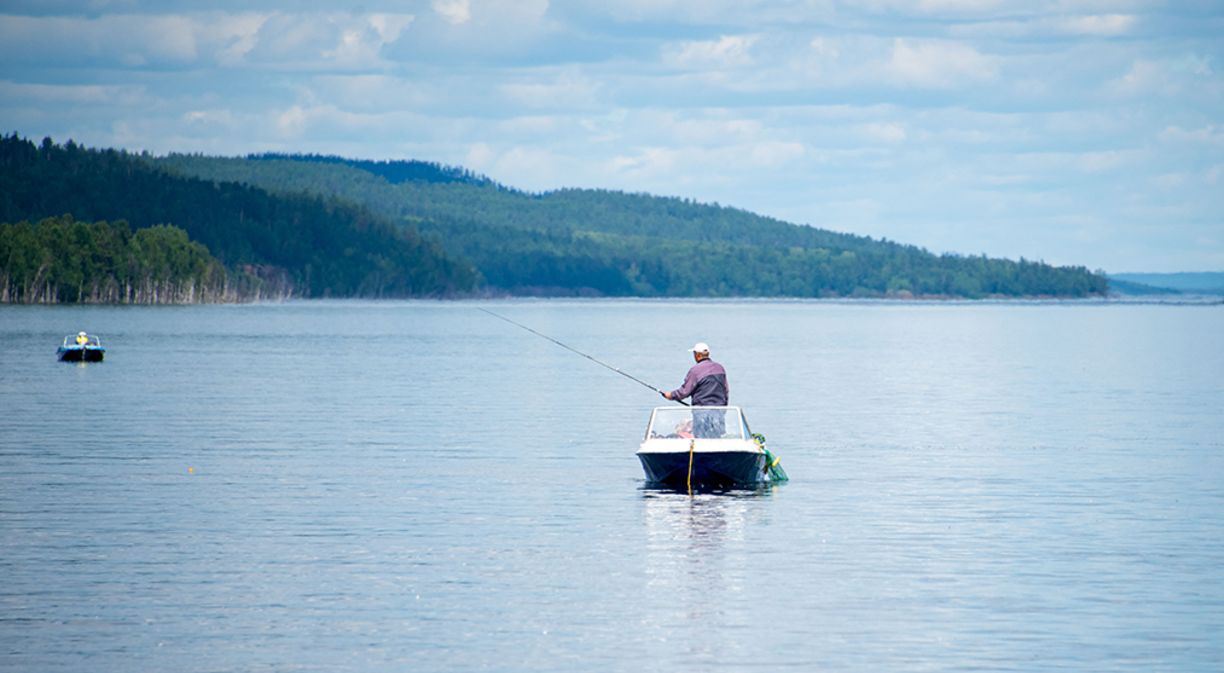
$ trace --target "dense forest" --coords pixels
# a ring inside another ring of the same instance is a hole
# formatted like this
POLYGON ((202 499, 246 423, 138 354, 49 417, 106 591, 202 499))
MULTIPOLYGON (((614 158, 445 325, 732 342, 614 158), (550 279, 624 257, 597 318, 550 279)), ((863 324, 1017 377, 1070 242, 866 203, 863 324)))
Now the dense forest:
POLYGON ((450 254, 473 261, 486 287, 517 294, 564 294, 674 296, 906 297, 911 296, 980 297, 1077 297, 1104 294, 1107 279, 1082 267, 1056 267, 1039 262, 993 259, 982 256, 936 255, 917 247, 787 223, 738 209, 680 199, 597 190, 568 189, 533 195, 475 179, 411 179, 387 180, 388 169, 368 171, 366 163, 335 158, 266 156, 258 161, 174 154, 155 163, 180 174, 256 185, 280 193, 308 193, 349 200, 438 238, 450 254))
MULTIPOLYGON (((151 164, 148 158, 120 151, 86 149, 70 141, 60 146, 47 139, 38 145, 13 135, 0 139, 0 222, 34 221, 67 214, 81 221, 126 221, 137 231, 160 224, 175 225, 237 274, 263 278, 266 283, 240 286, 256 291, 271 284, 296 297, 382 297, 435 296, 471 292, 478 278, 470 263, 449 257, 433 239, 421 236, 413 228, 393 223, 361 206, 322 195, 274 195, 252 185, 218 182, 171 174, 151 164)), ((13 261, 0 258, 6 272, 13 261)))
POLYGON ((391 183, 400 183, 409 181, 439 183, 462 183, 483 186, 498 186, 489 178, 460 167, 446 166, 438 163, 413 160, 401 161, 380 161, 347 159, 330 155, 304 154, 264 153, 247 155, 249 160, 290 161, 347 165, 381 177, 391 183))
POLYGON ((277 296, 277 290, 248 274, 231 274, 199 243, 191 241, 183 229, 164 224, 133 231, 126 222, 80 222, 67 215, 33 223, 0 224, 0 259, 5 263, 0 272, 0 303, 114 303, 125 304, 186 303, 234 301, 242 297, 277 296))
POLYGON ((1039 262, 934 254, 917 247, 787 223, 734 208, 683 199, 575 188, 536 194, 511 189, 464 169, 426 162, 366 161, 314 155, 254 155, 243 159, 174 154, 161 157, 44 141, 39 145, 14 135, 0 138, 0 222, 16 223, 1 229, 0 276, 9 279, 4 301, 142 301, 143 276, 133 276, 131 256, 78 254, 93 261, 83 267, 54 246, 103 246, 106 236, 122 238, 130 245, 148 228, 169 224, 223 267, 204 275, 172 276, 188 293, 157 291, 156 296, 199 301, 219 296, 389 297, 466 295, 474 292, 522 295, 636 296, 949 297, 1080 297, 1105 293, 1106 279, 1081 267, 1056 267, 1039 262), (43 241, 40 253, 12 252, 29 249, 30 237, 43 241), (108 231, 117 226, 119 233, 81 235, 82 227, 108 231), (68 275, 48 285, 52 268, 68 275), (85 269, 90 277, 78 281, 70 269, 85 269))

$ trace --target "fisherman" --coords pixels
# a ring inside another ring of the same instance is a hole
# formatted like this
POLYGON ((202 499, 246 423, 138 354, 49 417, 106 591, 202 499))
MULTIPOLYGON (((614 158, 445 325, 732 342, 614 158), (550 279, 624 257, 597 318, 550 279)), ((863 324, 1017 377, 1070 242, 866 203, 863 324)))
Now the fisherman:
POLYGON ((88 337, 86 332, 82 331, 76 337, 75 341, 77 345, 82 346, 86 345, 88 342, 88 337))
MULTIPOLYGON (((724 367, 710 359, 709 346, 701 341, 689 350, 693 355, 696 364, 688 371, 681 387, 675 390, 661 393, 663 397, 669 400, 682 400, 691 396, 693 407, 726 406, 729 401, 729 385, 724 367)), ((700 411, 694 410, 694 433, 697 438, 716 438, 722 436, 725 428, 725 414, 722 410, 700 411)))

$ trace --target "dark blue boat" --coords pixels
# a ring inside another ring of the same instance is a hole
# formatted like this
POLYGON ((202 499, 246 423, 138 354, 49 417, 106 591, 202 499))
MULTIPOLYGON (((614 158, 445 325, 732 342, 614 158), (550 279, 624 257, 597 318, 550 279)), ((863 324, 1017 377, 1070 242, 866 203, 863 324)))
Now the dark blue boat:
POLYGON ((64 338, 63 343, 57 350, 57 354, 60 361, 71 362, 98 362, 103 360, 106 350, 100 343, 100 339, 94 335, 89 335, 83 331, 75 335, 71 335, 64 338))
POLYGON ((637 454, 641 462, 648 483, 682 489, 720 489, 751 486, 786 480, 786 475, 777 458, 764 448, 764 437, 751 433, 740 407, 659 407, 654 410, 643 442, 637 454))

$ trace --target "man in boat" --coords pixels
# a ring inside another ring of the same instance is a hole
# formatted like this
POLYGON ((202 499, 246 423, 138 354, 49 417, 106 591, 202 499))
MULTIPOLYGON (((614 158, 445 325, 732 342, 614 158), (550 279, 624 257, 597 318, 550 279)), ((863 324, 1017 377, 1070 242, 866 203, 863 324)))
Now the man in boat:
MULTIPOLYGON (((709 346, 701 341, 689 350, 693 355, 696 364, 688 371, 681 387, 675 390, 661 393, 664 398, 671 400, 681 400, 691 397, 692 407, 725 406, 729 401, 729 386, 725 370, 722 365, 710 359, 709 346)), ((696 438, 713 438, 722 437, 725 429, 725 412, 718 410, 701 411, 695 409, 693 413, 694 420, 693 431, 696 438)))
POLYGON ((82 331, 77 336, 75 340, 76 344, 80 346, 85 346, 88 342, 88 338, 87 333, 82 331))

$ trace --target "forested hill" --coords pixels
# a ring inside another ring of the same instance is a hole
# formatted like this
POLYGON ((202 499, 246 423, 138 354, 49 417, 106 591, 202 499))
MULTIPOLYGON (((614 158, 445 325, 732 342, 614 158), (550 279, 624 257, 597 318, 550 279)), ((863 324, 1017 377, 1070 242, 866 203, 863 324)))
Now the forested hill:
POLYGON ((275 192, 322 195, 349 200, 438 238, 449 253, 473 261, 487 288, 518 294, 578 294, 658 296, 784 296, 807 297, 866 296, 1024 297, 1029 296, 1076 297, 1104 294, 1107 280, 1083 267, 1055 267, 1039 262, 992 259, 981 256, 936 255, 917 247, 787 223, 738 209, 674 198, 596 190, 569 189, 533 195, 487 182, 406 177, 416 162, 366 162, 314 157, 217 158, 194 155, 173 155, 153 161, 159 166, 184 175, 255 185, 275 192))
POLYGON ((291 161, 346 165, 377 175, 394 184, 409 181, 433 183, 461 183, 482 186, 497 186, 490 178, 459 167, 447 166, 438 163, 412 160, 406 161, 381 161, 348 159, 332 155, 304 154, 263 153, 248 155, 248 159, 256 161, 291 161))
MULTIPOLYGON (((477 276, 469 263, 449 257, 432 238, 423 238, 412 228, 392 223, 362 206, 321 194, 273 194, 252 185, 221 182, 167 173, 143 157, 118 151, 86 149, 70 141, 61 146, 45 139, 40 146, 13 135, 0 139, 0 222, 31 222, 67 214, 79 221, 124 221, 137 230, 161 224, 173 225, 184 230, 191 240, 202 244, 233 273, 247 273, 272 278, 296 296, 397 296, 442 295, 472 291, 477 276)), ((0 259, 1 271, 9 270, 11 260, 0 259)), ((63 227, 52 231, 76 231, 63 227)))

